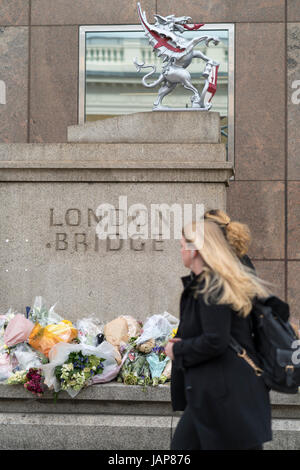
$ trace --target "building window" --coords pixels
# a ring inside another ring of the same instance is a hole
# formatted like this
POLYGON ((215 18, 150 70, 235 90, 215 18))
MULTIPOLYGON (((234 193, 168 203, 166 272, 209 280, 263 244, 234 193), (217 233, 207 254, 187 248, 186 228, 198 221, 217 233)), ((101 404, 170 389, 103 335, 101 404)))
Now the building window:
MULTIPOLYGON (((161 70, 162 61, 153 51, 140 25, 121 25, 117 26, 80 26, 79 95, 79 124, 91 121, 108 118, 122 114, 151 111, 159 88, 145 88, 141 82, 143 73, 138 73, 133 61, 136 57, 139 62, 157 66, 157 73, 151 76, 151 80, 157 79, 161 70)), ((208 48, 202 42, 195 48, 200 50, 209 57, 220 63, 218 78, 218 88, 213 100, 211 111, 216 111, 220 113, 222 136, 222 141, 228 145, 228 160, 233 161, 234 134, 234 24, 207 24, 197 31, 189 31, 183 34, 187 40, 206 33, 212 36, 217 36, 222 41, 216 46, 212 44, 208 48)), ((174 91, 164 99, 163 105, 173 107, 187 107, 191 106, 190 98, 192 93, 178 85, 174 91)), ((202 74, 205 64, 201 58, 195 58, 188 69, 192 77, 192 82, 201 92, 204 81, 202 74)))

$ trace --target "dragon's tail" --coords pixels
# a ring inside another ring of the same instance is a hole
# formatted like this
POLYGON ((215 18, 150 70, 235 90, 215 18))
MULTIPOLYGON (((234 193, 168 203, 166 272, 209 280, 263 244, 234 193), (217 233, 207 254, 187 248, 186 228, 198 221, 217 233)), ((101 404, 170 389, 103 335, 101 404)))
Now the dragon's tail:
POLYGON ((149 77, 156 73, 156 66, 154 65, 144 65, 144 63, 138 63, 136 57, 133 62, 136 66, 137 71, 139 72, 144 68, 152 68, 152 71, 151 71, 145 75, 142 79, 142 82, 145 87, 153 88, 154 87, 161 83, 164 79, 163 73, 162 75, 161 73, 157 80, 151 83, 147 83, 146 80, 149 77))

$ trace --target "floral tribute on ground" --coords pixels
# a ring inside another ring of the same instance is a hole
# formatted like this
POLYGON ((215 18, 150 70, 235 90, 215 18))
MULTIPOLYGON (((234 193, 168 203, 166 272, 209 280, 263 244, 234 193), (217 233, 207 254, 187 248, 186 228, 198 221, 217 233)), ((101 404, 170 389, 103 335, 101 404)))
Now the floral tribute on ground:
POLYGON ((42 297, 36 297, 32 308, 28 308, 26 316, 10 309, 6 314, 0 314, 0 385, 22 385, 38 399, 48 390, 52 390, 56 399, 59 392, 65 391, 73 398, 85 387, 95 384, 107 383, 114 380, 129 385, 139 385, 144 389, 148 386, 159 386, 169 381, 171 377, 171 361, 164 351, 165 344, 177 333, 178 319, 167 312, 150 316, 143 322, 128 315, 119 316, 106 324, 94 316, 79 319, 74 323, 61 317, 55 310, 56 304, 49 308, 42 297))

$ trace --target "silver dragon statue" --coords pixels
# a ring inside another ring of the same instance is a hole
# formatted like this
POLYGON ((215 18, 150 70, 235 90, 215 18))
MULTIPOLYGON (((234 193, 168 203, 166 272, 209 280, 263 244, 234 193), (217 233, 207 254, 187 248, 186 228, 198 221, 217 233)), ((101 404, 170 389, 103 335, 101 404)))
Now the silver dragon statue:
POLYGON ((163 67, 159 78, 151 83, 146 82, 148 78, 156 73, 156 66, 142 63, 138 63, 137 58, 133 60, 139 73, 144 68, 152 68, 152 70, 143 77, 142 82, 145 87, 152 88, 160 85, 157 98, 154 103, 153 110, 177 110, 180 108, 173 108, 162 106, 162 99, 174 90, 177 84, 181 84, 184 88, 194 93, 191 99, 192 107, 188 110, 209 110, 212 105, 211 101, 217 89, 217 79, 219 63, 209 58, 199 50, 195 51, 194 49, 197 44, 204 41, 207 47, 211 41, 216 45, 220 42, 219 38, 207 36, 202 36, 189 40, 182 37, 182 33, 188 30, 194 32, 205 24, 200 24, 188 25, 191 18, 186 16, 178 17, 171 15, 164 17, 158 14, 154 15, 156 20, 153 26, 147 20, 145 12, 142 12, 140 3, 137 3, 137 9, 140 20, 150 44, 159 57, 163 58, 163 67), (198 90, 191 82, 191 76, 187 68, 191 63, 194 58, 202 58, 206 63, 205 68, 202 74, 205 80, 201 95, 198 90))

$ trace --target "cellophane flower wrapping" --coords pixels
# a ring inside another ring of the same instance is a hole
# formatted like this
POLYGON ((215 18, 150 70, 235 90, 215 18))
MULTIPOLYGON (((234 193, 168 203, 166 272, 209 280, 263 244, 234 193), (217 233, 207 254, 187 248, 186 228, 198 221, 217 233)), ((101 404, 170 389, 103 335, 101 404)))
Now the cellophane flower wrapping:
POLYGON ((51 349, 56 343, 63 342, 72 342, 77 336, 77 330, 70 321, 64 319, 54 311, 56 304, 48 308, 45 300, 40 295, 35 298, 34 304, 29 314, 29 320, 35 323, 34 327, 31 332, 28 339, 29 344, 35 349, 39 351, 47 357, 51 349))
POLYGON ((4 353, 5 357, 5 362, 0 352, 0 383, 11 385, 17 383, 24 383, 21 381, 19 381, 21 376, 25 374, 26 375, 30 369, 40 369, 43 362, 48 361, 44 356, 33 349, 26 343, 24 342, 10 348, 4 353))
POLYGON ((30 334, 34 327, 34 324, 29 320, 22 314, 16 314, 9 322, 5 330, 4 335, 4 341, 7 346, 10 347, 20 343, 26 342, 28 339, 30 334))
POLYGON ((151 339, 156 340, 160 338, 168 338, 172 334, 172 330, 177 327, 179 322, 177 318, 167 312, 162 313, 164 314, 157 314, 150 317, 144 323, 141 335, 138 338, 136 342, 137 345, 141 344, 151 339))
POLYGON ((147 355, 147 361, 149 365, 151 373, 151 377, 154 378, 159 378, 164 370, 167 363, 170 359, 169 357, 165 357, 164 359, 161 359, 159 355, 154 352, 153 352, 147 355))
POLYGON ((29 337, 28 341, 31 346, 35 349, 39 351, 47 357, 48 357, 50 351, 54 345, 60 342, 71 343, 77 336, 77 330, 73 326, 72 322, 65 320, 63 320, 57 324, 50 324, 44 327, 43 327, 38 323, 36 323, 29 337))
POLYGON ((26 343, 21 343, 12 348, 10 352, 11 357, 15 357, 17 362, 17 366, 13 369, 15 370, 24 371, 28 371, 32 368, 40 368, 42 364, 42 360, 38 353, 33 349, 26 343))
POLYGON ((108 369, 100 375, 98 374, 91 378, 91 384, 95 384, 106 383, 111 381, 115 379, 118 375, 121 369, 127 358, 128 354, 129 353, 125 353, 122 359, 121 364, 116 364, 114 368, 108 369))
POLYGON ((10 376, 13 372, 13 365, 10 357, 8 348, 5 342, 4 337, 6 328, 10 321, 15 317, 16 313, 11 308, 6 314, 0 314, 0 383, 5 383, 10 376))
POLYGON ((77 337, 81 344, 84 344, 96 347, 98 343, 97 339, 97 335, 103 333, 103 324, 96 318, 93 316, 91 317, 83 318, 76 321, 75 326, 78 333, 77 337))
POLYGON ((96 369, 90 369, 90 371, 84 371, 86 365, 81 361, 79 359, 80 365, 79 369, 76 364, 69 362, 69 357, 71 353, 79 353, 83 356, 94 356, 100 359, 103 366, 102 368, 102 374, 108 374, 113 371, 116 367, 115 351, 113 346, 105 340, 97 347, 81 344, 57 343, 51 350, 49 356, 50 363, 42 366, 43 373, 45 378, 44 382, 50 389, 54 389, 55 392, 59 392, 63 387, 72 398, 76 396, 84 386, 89 385, 92 381, 93 376, 97 375, 97 366, 92 366, 96 369), (73 384, 65 389, 62 381, 58 380, 58 374, 63 380, 66 377, 67 382, 73 384), (68 381, 75 368, 78 375, 74 378, 74 382, 68 381), (63 370, 55 369, 62 366, 64 366, 63 370))
POLYGON ((13 372, 13 368, 11 362, 9 354, 5 352, 1 352, 3 353, 0 353, 0 383, 4 383, 10 376, 13 372))
POLYGON ((13 312, 10 308, 8 312, 4 314, 0 314, 0 353, 5 352, 5 349, 7 349, 4 338, 5 332, 6 329, 9 322, 15 317, 16 313, 17 312, 13 312))
POLYGON ((33 306, 29 314, 28 319, 35 323, 39 323, 43 327, 52 324, 58 324, 64 319, 54 311, 57 303, 48 308, 46 300, 41 296, 35 297, 33 306))

